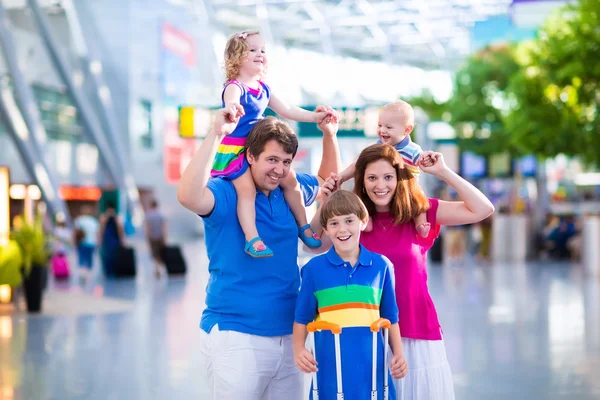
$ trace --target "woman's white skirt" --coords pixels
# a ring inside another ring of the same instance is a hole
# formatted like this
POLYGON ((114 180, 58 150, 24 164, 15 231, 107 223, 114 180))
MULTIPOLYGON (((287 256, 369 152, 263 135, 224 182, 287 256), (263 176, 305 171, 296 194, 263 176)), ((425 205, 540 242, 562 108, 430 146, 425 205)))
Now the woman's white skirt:
POLYGON ((406 338, 402 338, 404 353, 408 366, 408 373, 406 377, 402 379, 394 381, 397 392, 397 400, 455 400, 452 375, 446 354, 445 346, 443 340, 422 340, 406 338))

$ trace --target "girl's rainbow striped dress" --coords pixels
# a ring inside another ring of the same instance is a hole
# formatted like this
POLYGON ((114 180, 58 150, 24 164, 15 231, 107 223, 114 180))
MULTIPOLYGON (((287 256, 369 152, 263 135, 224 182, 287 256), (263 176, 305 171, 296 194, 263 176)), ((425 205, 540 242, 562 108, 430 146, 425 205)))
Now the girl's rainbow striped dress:
POLYGON ((248 167, 248 165, 245 155, 245 148, 246 140, 250 131, 257 122, 264 118, 264 113, 268 105, 270 98, 270 88, 264 83, 259 81, 260 85, 258 89, 251 88, 236 80, 231 80, 224 86, 222 97, 222 102, 224 107, 223 95, 227 86, 233 84, 237 85, 241 90, 240 104, 244 109, 245 115, 241 117, 234 131, 230 134, 224 137, 217 150, 214 163, 211 172, 211 177, 222 177, 233 180, 242 175, 248 167))

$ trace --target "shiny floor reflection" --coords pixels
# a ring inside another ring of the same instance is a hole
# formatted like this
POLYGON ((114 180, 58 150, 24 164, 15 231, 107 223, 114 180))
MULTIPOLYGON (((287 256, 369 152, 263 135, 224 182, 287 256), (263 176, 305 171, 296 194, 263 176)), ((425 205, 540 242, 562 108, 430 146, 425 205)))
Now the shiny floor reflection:
MULTIPOLYGON (((152 274, 146 249, 142 246, 137 252, 141 269, 136 279, 107 282, 95 278, 82 286, 74 276, 71 283, 51 284, 48 295, 53 305, 46 304, 49 315, 27 316, 23 314, 0 315, 0 399, 61 399, 107 400, 112 399, 205 399, 204 389, 199 378, 198 325, 204 302, 204 290, 207 280, 205 254, 201 243, 184 246, 189 268, 187 277, 156 281, 152 274)), ((485 265, 472 262, 463 265, 430 267, 430 286, 442 323, 450 362, 455 378, 457 400, 600 399, 600 280, 585 277, 577 265, 546 263, 519 265, 485 265)))

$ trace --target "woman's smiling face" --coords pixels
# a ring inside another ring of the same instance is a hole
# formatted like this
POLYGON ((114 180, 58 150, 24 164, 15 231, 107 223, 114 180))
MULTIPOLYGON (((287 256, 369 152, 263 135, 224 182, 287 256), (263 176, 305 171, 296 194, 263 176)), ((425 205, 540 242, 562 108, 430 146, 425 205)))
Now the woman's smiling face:
POLYGON ((367 194, 374 204, 377 211, 381 212, 390 210, 390 204, 396 190, 397 184, 397 174, 395 168, 387 161, 382 159, 371 163, 366 166, 364 177, 364 187, 367 194))

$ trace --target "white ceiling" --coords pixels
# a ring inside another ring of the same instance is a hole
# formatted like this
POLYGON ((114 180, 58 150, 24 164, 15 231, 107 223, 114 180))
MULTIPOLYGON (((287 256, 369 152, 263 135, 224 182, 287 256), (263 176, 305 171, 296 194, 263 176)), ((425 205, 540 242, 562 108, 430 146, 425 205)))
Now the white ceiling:
MULTIPOLYGON (((0 0, 4 6, 4 7, 8 9, 15 8, 21 8, 26 6, 27 0, 0 0)), ((40 6, 45 7, 51 6, 60 3, 60 0, 38 0, 40 6)))
POLYGON ((485 20, 491 16, 508 14, 512 0, 314 0, 170 0, 181 4, 187 3, 201 13, 206 13, 213 26, 228 33, 246 29, 260 29, 265 35, 270 31, 273 37, 268 40, 286 45, 364 59, 379 60, 402 65, 412 65, 429 68, 453 69, 460 60, 470 53, 470 28, 474 22, 485 20))
MULTIPOLYGON (((411 65, 430 69, 437 68, 453 70, 464 57, 471 53, 471 27, 477 21, 483 21, 490 17, 509 13, 512 0, 164 0, 169 3, 185 7, 198 15, 200 23, 210 22, 211 27, 229 35, 239 30, 260 29, 269 42, 342 56, 349 56, 367 60, 376 60, 398 65, 411 65)), ((24 7, 28 0, 0 0, 8 8, 24 7)), ((52 9, 59 9, 60 0, 38 0, 42 6, 52 9)))

